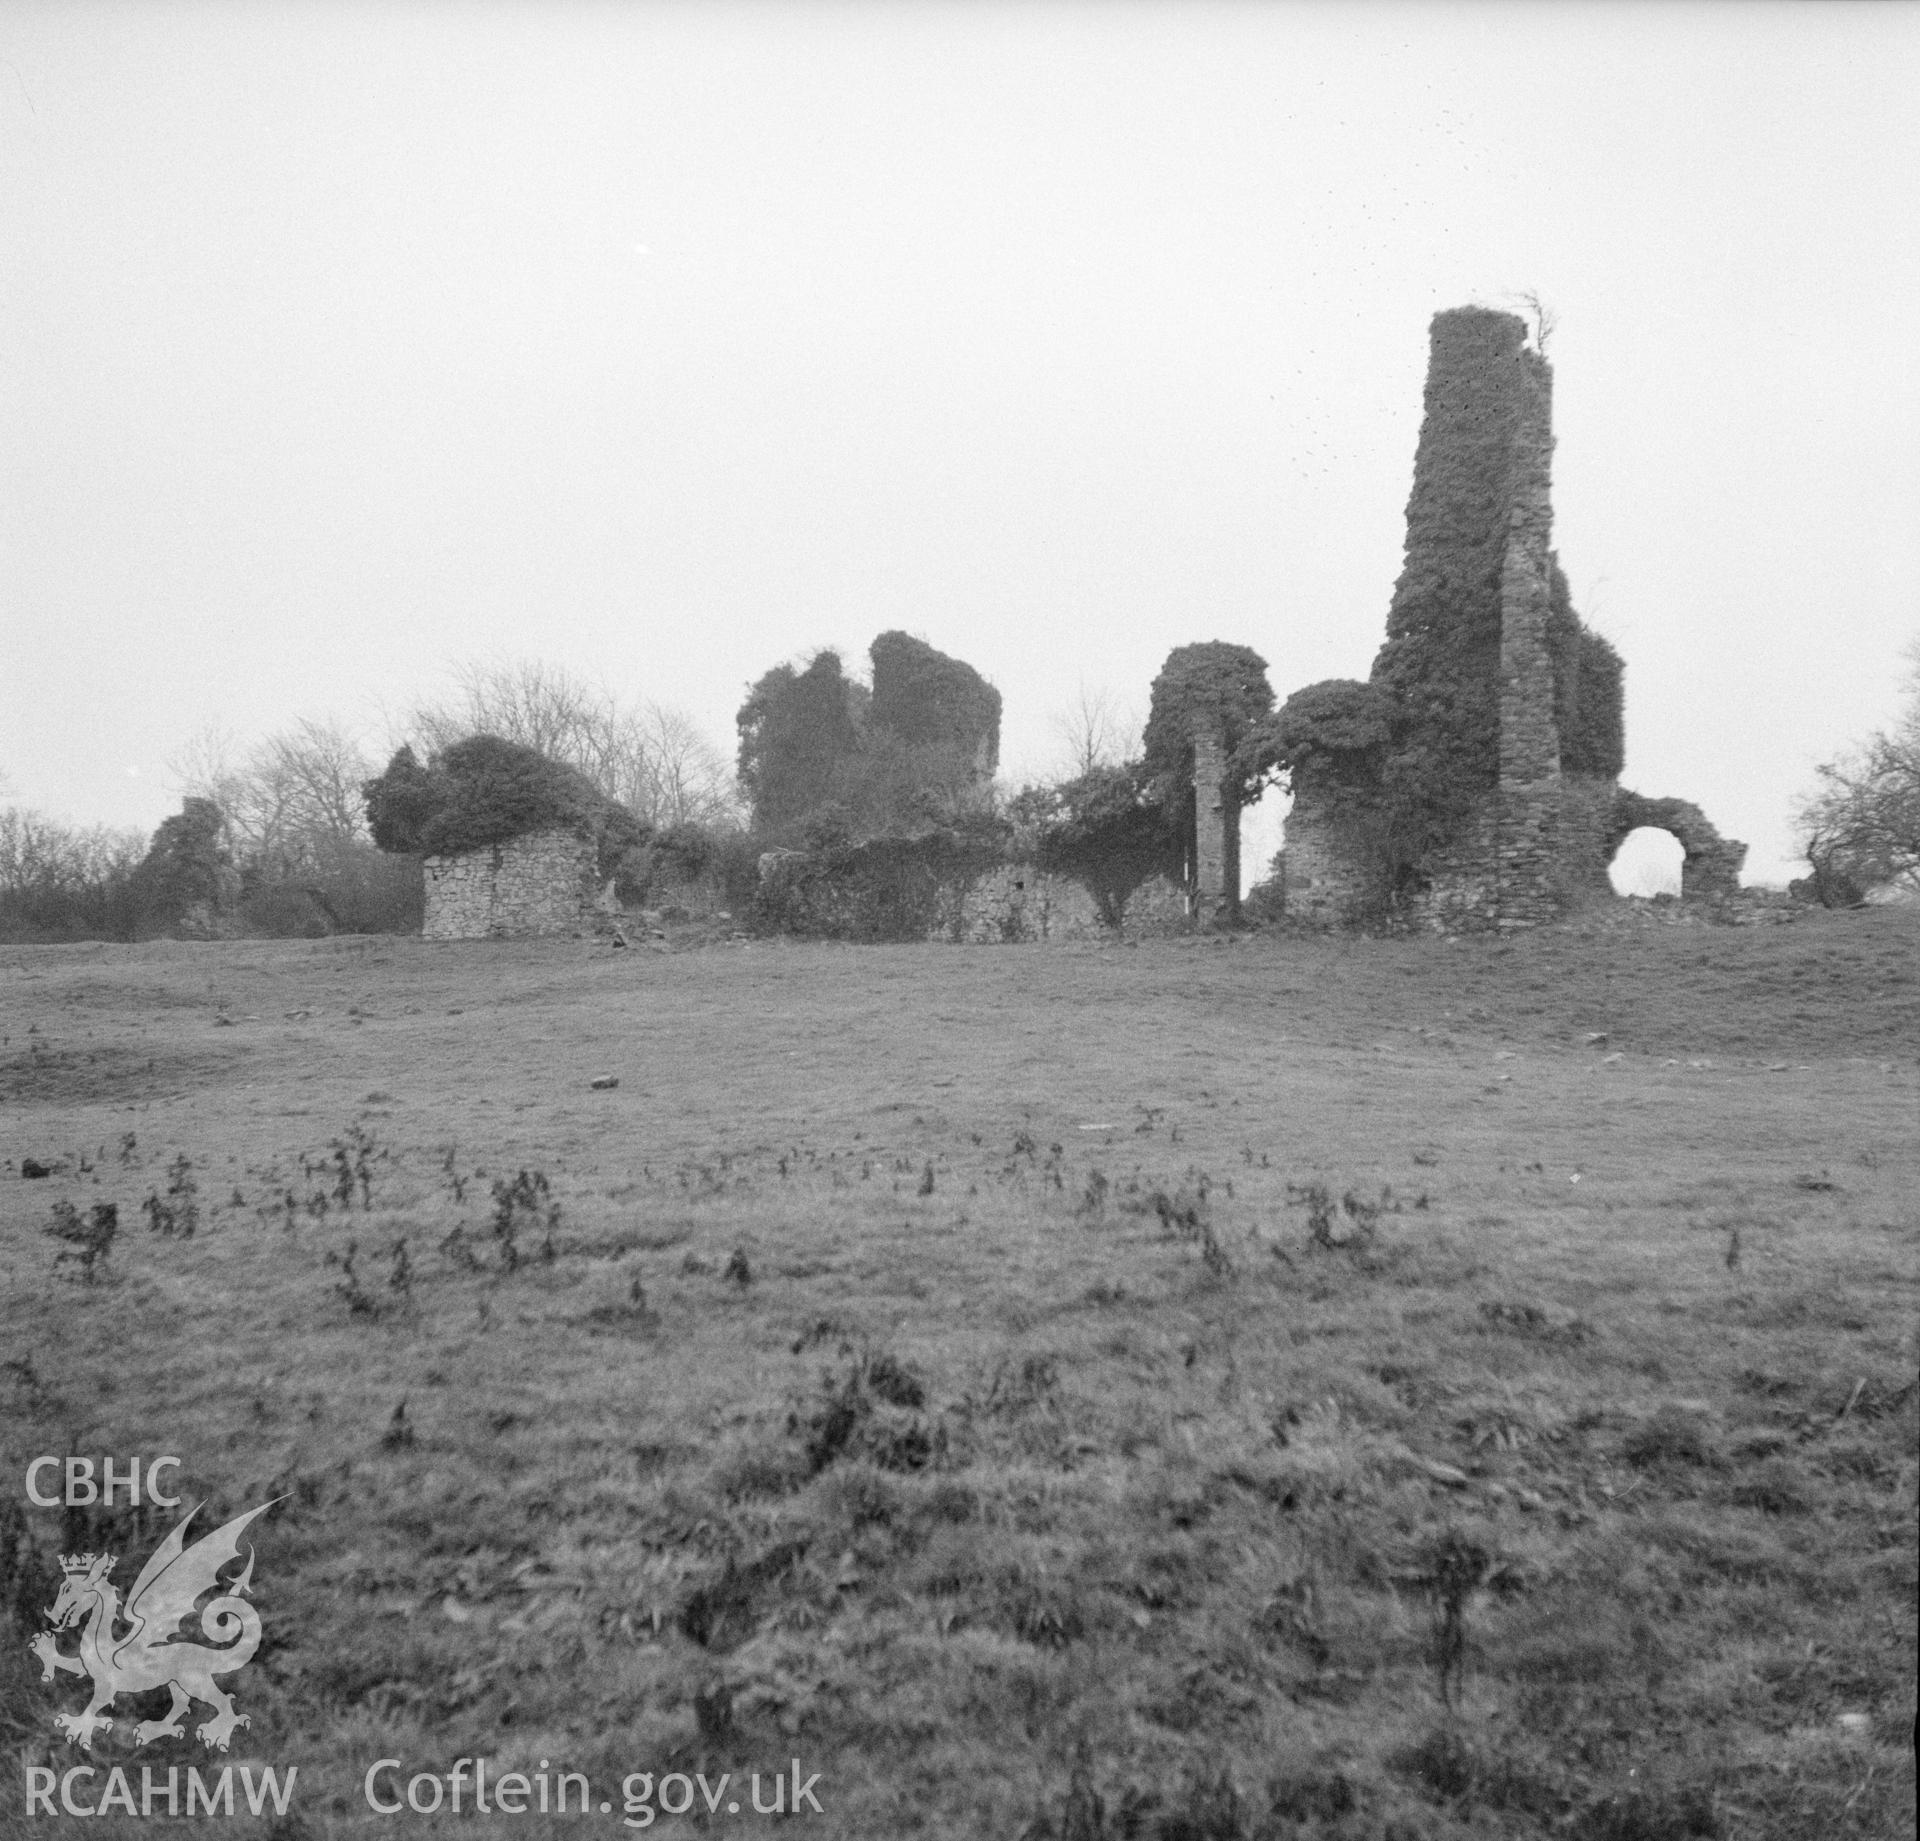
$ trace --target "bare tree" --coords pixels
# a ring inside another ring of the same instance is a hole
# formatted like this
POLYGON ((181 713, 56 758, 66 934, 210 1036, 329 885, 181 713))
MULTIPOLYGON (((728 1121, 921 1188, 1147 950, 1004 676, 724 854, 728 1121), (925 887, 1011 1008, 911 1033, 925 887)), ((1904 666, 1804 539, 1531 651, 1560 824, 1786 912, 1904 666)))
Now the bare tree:
POLYGON ((71 829, 36 812, 10 807, 0 811, 0 895, 17 895, 63 879, 71 829))
POLYGON ((616 713, 612 696, 561 668, 533 658, 515 661, 467 662, 454 670, 459 694, 449 703, 421 706, 413 714, 412 727, 431 752, 468 736, 486 732, 591 772, 588 764, 604 751, 616 713))
POLYGON ((1066 777, 1079 778, 1100 768, 1117 766, 1139 747, 1141 724, 1136 712, 1122 706, 1106 687, 1089 687, 1083 679, 1077 688, 1073 702, 1052 714, 1049 723, 1066 756, 1066 777))
POLYGON ((730 825, 740 821, 741 807, 731 764, 685 714, 650 701, 640 716, 650 775, 648 809, 634 808, 661 828, 683 823, 730 825))
POLYGON ((362 789, 374 768, 358 743, 336 723, 304 719, 264 744, 261 763, 278 787, 281 805, 293 828, 304 836, 333 845, 367 841, 368 831, 362 789))
POLYGON ((186 802, 208 800, 219 815, 218 851, 239 874, 230 896, 245 926, 270 933, 411 931, 419 925, 421 896, 418 866, 384 854, 373 844, 363 790, 377 767, 354 734, 336 721, 306 718, 244 750, 217 725, 201 731, 169 762, 186 802))
POLYGON ((123 899, 148 845, 143 833, 100 826, 76 827, 29 810, 0 807, 0 937, 53 938, 80 937, 123 937, 131 915, 123 899))
POLYGON ((1883 886, 1920 893, 1920 637, 1904 648, 1909 667, 1905 685, 1906 703, 1891 729, 1874 733, 1854 751, 1816 769, 1821 786, 1799 811, 1805 855, 1814 869, 1814 887, 1822 900, 1837 903, 1883 886))
POLYGON ((637 707, 623 706, 611 693, 559 667, 537 660, 463 664, 455 674, 459 693, 449 702, 415 709, 407 725, 413 738, 430 754, 473 734, 488 733, 527 746, 581 770, 606 794, 658 829, 685 822, 730 824, 739 818, 739 800, 728 761, 683 713, 649 701, 637 707))
POLYGON ((369 842, 361 788, 375 768, 356 740, 336 722, 304 719, 240 755, 231 735, 214 725, 201 731, 169 762, 184 795, 209 799, 220 809, 227 835, 224 841, 237 860, 274 879, 291 877, 337 861, 343 851, 369 842))
POLYGON ((238 815, 253 802, 240 743, 231 732, 214 720, 195 732, 166 763, 182 796, 210 799, 221 809, 231 834, 229 843, 239 836, 238 815))

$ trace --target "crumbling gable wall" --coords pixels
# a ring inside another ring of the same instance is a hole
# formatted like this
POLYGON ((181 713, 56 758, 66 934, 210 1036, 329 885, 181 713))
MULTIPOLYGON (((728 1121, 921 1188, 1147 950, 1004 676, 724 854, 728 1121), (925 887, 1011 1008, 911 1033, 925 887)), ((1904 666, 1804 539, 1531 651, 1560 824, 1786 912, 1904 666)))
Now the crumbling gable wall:
MULTIPOLYGON (((1359 773, 1331 770, 1338 751, 1315 746, 1321 707, 1339 708, 1338 691, 1356 708, 1363 686, 1313 686, 1280 713, 1281 755, 1292 766, 1295 801, 1285 832, 1287 909, 1323 923, 1357 919, 1399 905, 1444 928, 1517 928, 1550 919, 1578 896, 1606 889, 1606 867, 1621 835, 1617 778, 1623 758, 1622 669, 1617 653, 1579 621, 1551 546, 1551 370, 1516 315, 1468 307, 1436 314, 1402 568, 1370 686, 1388 699, 1387 739, 1359 773)), ((1743 849, 1715 837, 1698 848, 1697 892, 1731 892, 1743 849)))

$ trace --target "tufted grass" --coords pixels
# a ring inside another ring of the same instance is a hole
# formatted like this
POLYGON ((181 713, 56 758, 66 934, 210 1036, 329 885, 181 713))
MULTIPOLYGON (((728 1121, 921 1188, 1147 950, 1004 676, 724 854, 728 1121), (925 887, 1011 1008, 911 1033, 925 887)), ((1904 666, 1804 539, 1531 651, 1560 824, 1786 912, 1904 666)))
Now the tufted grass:
MULTIPOLYGON (((231 1759, 299 1764, 302 1833, 357 1832, 371 1762, 582 1770, 615 1806, 627 1771, 818 1771, 822 1831, 845 1837, 1066 1834, 1077 1763, 1112 1835, 1807 1836, 1911 1833, 1920 1074, 1920 925, 1880 910, 1761 929, 1560 930, 1508 944, 1282 939, 1104 948, 865 949, 768 943, 618 955, 582 943, 430 947, 409 941, 10 949, 0 963, 0 1344, 6 1486, 0 1720, 12 1809, 28 1763, 73 1763, 50 1718, 80 1700, 24 1658, 57 1550, 111 1546, 131 1573, 173 1516, 31 1509, 19 1479, 36 1452, 176 1453, 204 1519, 286 1495, 260 1527, 255 1583, 268 1645, 229 1685, 250 1719, 231 1759), (121 1233, 91 1288, 55 1268, 55 1201, 118 1203, 121 1233), (504 1272, 492 1184, 543 1171, 560 1210, 551 1261, 524 1226, 504 1272), (1474 1553, 1459 1694, 1443 1702, 1434 1651, 1444 1554, 1474 1553), (202 1212, 192 1239, 150 1235, 140 1205, 188 1157, 202 1212), (354 1126, 371 1139, 371 1207, 313 1209, 354 1126), (1304 1199, 1318 1184, 1335 1213, 1317 1237, 1304 1199)), ((190 1739, 140 1758, 206 1766, 190 1739)), ((95 1762, 134 1757, 124 1718, 95 1762)), ((407 1834, 455 1833, 447 1815, 405 1818, 407 1834)))

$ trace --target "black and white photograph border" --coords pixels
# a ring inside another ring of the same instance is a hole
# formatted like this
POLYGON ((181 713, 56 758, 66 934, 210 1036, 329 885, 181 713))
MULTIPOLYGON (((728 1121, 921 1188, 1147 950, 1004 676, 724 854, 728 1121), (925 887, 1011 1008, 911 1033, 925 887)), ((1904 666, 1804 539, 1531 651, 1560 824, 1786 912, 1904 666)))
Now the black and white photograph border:
POLYGON ((927 1841, 1814 1841, 1912 1835, 1920 1565, 1920 277, 1920 9, 1910 6, 1122 3, 5 0, 0 16, 0 1833, 275 1836, 795 1832, 927 1841))

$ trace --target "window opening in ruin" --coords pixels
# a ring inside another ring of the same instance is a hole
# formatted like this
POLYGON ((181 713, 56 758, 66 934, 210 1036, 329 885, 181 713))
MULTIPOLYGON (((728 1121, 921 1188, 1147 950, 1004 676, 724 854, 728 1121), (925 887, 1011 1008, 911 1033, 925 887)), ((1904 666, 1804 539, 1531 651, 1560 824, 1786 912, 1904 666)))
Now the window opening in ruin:
POLYGON ((1678 898, 1682 891, 1683 846, 1673 834, 1657 827, 1643 826, 1630 831, 1622 841, 1609 867, 1609 877, 1616 895, 1650 897, 1664 894, 1678 898))

